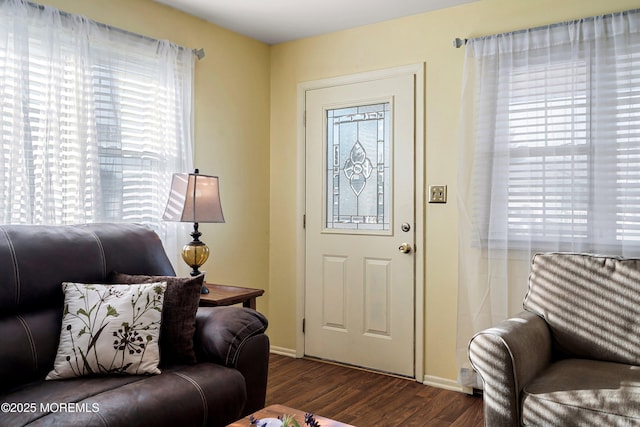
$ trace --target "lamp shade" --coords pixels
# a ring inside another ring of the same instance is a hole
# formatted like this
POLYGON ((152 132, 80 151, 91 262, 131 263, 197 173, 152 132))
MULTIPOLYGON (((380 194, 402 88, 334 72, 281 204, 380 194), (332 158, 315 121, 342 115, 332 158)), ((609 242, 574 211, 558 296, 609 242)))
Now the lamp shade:
POLYGON ((217 176, 202 175, 196 168, 195 173, 174 173, 172 179, 172 183, 168 201, 163 217, 164 220, 169 221, 201 223, 223 223, 225 222, 222 210, 219 192, 219 181, 217 176))

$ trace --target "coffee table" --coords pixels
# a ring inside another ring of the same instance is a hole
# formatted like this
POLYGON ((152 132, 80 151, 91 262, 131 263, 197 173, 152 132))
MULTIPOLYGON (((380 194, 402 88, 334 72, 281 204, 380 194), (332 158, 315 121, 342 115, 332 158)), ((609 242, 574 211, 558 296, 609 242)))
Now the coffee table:
MULTIPOLYGON (((256 419, 273 418, 277 418, 278 416, 291 415, 297 420, 301 427, 306 425, 304 423, 305 412, 303 411, 292 408, 282 405, 271 405, 252 414, 256 419)), ((314 413, 314 417, 319 423, 321 427, 352 427, 354 426, 319 416, 314 413)), ((231 424, 227 427, 245 427, 250 426, 249 416, 246 417, 231 424)))

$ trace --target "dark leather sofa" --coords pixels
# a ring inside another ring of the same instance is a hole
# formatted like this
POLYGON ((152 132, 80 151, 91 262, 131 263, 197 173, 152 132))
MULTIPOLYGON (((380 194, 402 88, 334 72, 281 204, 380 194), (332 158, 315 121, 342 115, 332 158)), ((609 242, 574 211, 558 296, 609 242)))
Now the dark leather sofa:
POLYGON ((265 332, 268 320, 254 310, 237 307, 210 307, 198 309, 194 342, 198 362, 193 365, 162 366, 160 375, 89 376, 60 380, 43 380, 53 365, 59 339, 64 299, 60 282, 103 283, 111 271, 150 275, 175 275, 157 234, 143 226, 131 224, 95 224, 80 226, 0 226, 0 426, 203 426, 223 426, 263 407, 265 402, 269 349, 269 340, 265 332))

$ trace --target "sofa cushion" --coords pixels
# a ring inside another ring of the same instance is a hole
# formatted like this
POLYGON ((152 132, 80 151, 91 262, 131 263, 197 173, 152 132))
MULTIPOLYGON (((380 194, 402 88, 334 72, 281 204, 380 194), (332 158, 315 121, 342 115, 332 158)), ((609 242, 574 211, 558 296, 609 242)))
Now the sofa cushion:
POLYGON ((640 424, 640 368, 631 365, 580 359, 567 359, 553 364, 523 388, 522 425, 603 426, 628 426, 640 424))
POLYGON ((0 402, 33 404, 35 411, 27 410, 16 412, 0 412, 0 426, 125 426, 129 427, 144 426, 164 427, 183 426, 224 426, 241 417, 246 398, 246 390, 243 376, 237 370, 210 363, 200 363, 192 366, 177 366, 165 369, 162 374, 151 376, 122 376, 82 377, 57 381, 43 381, 27 384, 9 394, 0 395, 0 402))
POLYGON ((565 357, 587 358, 615 362, 640 365, 640 259, 628 259, 582 254, 558 253, 535 254, 532 264, 528 292, 524 301, 524 308, 543 317, 551 330, 556 351, 565 357))
POLYGON ((167 283, 163 306, 163 316, 160 339, 161 361, 163 365, 174 363, 183 363, 192 364, 196 362, 196 356, 194 350, 194 335, 196 327, 196 314, 199 304, 204 278, 203 274, 194 277, 182 278, 170 276, 159 276, 131 275, 113 272, 109 275, 108 282, 129 284, 142 283, 150 283, 160 281, 167 283))
POLYGON ((86 283, 105 283, 109 271, 115 270, 148 275, 176 275, 157 234, 144 225, 122 224, 94 224, 70 226, 30 225, 0 225, 0 315, 0 335, 3 349, 0 353, 0 392, 10 389, 18 384, 41 379, 52 369, 58 344, 64 297, 60 283, 67 281, 86 283))
POLYGON ((26 313, 19 316, 0 317, 0 335, 2 342, 2 351, 0 351, 0 393, 22 383, 44 378, 51 369, 55 358, 60 332, 62 309, 57 308, 26 313))
POLYGON ((91 374, 158 374, 159 354, 158 345, 164 295, 167 283, 157 283, 134 285, 109 285, 70 283, 64 282, 62 286, 65 297, 60 339, 53 369, 47 376, 48 380, 67 378, 91 374))

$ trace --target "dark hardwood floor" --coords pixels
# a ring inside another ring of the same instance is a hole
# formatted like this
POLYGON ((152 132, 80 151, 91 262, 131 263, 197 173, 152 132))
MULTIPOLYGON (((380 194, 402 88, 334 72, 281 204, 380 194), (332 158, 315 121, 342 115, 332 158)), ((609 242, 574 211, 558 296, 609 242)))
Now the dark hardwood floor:
POLYGON ((483 426, 482 398, 423 385, 415 381, 308 359, 298 359, 272 354, 270 358, 270 363, 266 405, 281 404, 360 427, 427 426, 483 426))

